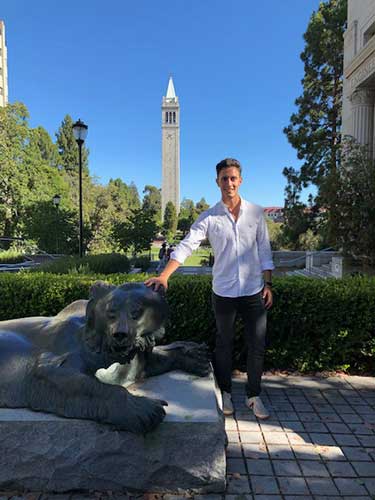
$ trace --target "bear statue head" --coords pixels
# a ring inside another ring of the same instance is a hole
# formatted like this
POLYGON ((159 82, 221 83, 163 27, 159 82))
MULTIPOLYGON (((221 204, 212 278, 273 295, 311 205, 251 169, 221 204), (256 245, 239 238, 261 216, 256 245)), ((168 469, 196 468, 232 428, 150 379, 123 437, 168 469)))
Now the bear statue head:
POLYGON ((111 362, 119 362, 123 364, 130 361, 137 352, 152 349, 156 340, 164 335, 164 324, 169 310, 162 290, 157 292, 141 283, 126 283, 120 286, 110 285, 100 281, 95 283, 90 290, 90 296, 86 311, 86 340, 89 344, 90 349, 109 358, 111 362))

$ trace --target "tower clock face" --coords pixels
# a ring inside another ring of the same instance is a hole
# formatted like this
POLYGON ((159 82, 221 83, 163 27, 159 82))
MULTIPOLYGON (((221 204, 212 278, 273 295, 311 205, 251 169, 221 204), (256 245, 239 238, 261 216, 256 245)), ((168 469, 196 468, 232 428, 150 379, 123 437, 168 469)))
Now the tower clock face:
POLYGON ((169 133, 168 133, 166 137, 169 141, 170 140, 173 138, 173 134, 169 133))

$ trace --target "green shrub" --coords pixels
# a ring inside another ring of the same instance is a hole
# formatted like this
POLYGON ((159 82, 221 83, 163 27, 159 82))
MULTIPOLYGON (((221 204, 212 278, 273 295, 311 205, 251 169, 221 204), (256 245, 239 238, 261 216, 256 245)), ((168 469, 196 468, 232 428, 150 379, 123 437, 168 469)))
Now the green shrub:
POLYGON ((41 271, 49 273, 62 274, 79 274, 83 275, 96 274, 101 274, 106 275, 116 273, 128 273, 130 269, 130 264, 129 260, 125 255, 117 253, 112 253, 110 254, 106 254, 88 255, 81 258, 77 256, 69 256, 50 261, 38 269, 33 271, 39 272, 41 271))
POLYGON ((145 279, 145 275, 82 275, 76 274, 70 275, 34 272, 24 272, 20 273, 4 273, 0 275, 0 320, 32 316, 50 316, 56 314, 67 305, 75 300, 88 298, 91 284, 98 280, 102 280, 118 285, 125 282, 136 281, 145 279))
MULTIPOLYGON (((355 277, 339 280, 318 280, 290 277, 274 279, 274 306, 269 315, 269 345, 266 357, 266 367, 293 369, 302 371, 341 370, 351 373, 375 373, 375 278, 355 277)), ((90 284, 100 278, 115 284, 131 281, 143 281, 146 275, 110 275, 106 276, 58 275, 43 273, 0 274, 0 320, 33 315, 53 315, 74 300, 88 297, 90 284)), ((208 343, 213 349, 215 332, 215 323, 211 305, 211 276, 187 276, 175 275, 170 281, 167 297, 170 307, 170 317, 167 325, 166 342, 177 340, 191 340, 208 343)), ((234 348, 234 367, 242 368, 243 350, 242 325, 239 321, 234 348)))
POLYGON ((142 272, 146 272, 148 268, 149 270, 150 264, 150 259, 148 255, 141 255, 139 256, 130 258, 130 264, 136 268, 141 268, 142 272))
POLYGON ((0 264, 11 264, 23 262, 27 260, 23 254, 18 251, 9 249, 11 250, 7 250, 1 251, 0 249, 0 264))

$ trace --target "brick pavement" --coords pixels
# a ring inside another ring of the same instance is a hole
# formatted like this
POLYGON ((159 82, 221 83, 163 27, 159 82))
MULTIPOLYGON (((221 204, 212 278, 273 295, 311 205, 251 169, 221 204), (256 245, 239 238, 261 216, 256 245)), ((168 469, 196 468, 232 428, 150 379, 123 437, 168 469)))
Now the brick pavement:
MULTIPOLYGON (((271 418, 265 421, 258 421, 244 405, 244 377, 235 378, 233 387, 234 416, 226 418, 226 429, 228 437, 227 460, 227 490, 225 495, 196 495, 193 500, 300 500, 304 499, 325 500, 356 500, 375 499, 375 377, 354 377, 348 376, 323 378, 311 377, 266 375, 263 379, 263 400, 271 411, 271 418)), ((76 500, 108 498, 119 500, 134 498, 142 499, 143 495, 129 497, 123 494, 91 492, 54 495, 15 495, 12 499, 45 500, 76 500)), ((150 495, 144 495, 146 500, 179 500, 187 497, 178 495, 150 495)), ((11 498, 7 493, 3 497, 0 491, 0 500, 11 498)))
POLYGON ((325 378, 269 375, 263 378, 263 400, 271 411, 270 419, 263 421, 256 419, 244 404, 244 378, 234 379, 233 396, 235 415, 226 419, 226 428, 228 437, 227 462, 227 478, 228 482, 226 500, 254 499, 261 500, 327 499, 334 500, 344 498, 354 500, 375 499, 375 377, 333 377, 325 378))

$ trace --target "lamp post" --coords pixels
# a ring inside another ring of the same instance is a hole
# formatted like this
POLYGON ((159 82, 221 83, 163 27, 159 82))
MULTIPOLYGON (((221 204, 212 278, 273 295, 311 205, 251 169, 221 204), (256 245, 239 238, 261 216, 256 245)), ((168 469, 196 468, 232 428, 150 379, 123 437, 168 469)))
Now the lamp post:
MULTIPOLYGON (((56 209, 56 215, 58 215, 58 211, 59 205, 61 200, 61 196, 58 194, 56 194, 52 199, 52 201, 56 209)), ((58 254, 58 221, 58 216, 56 218, 56 254, 58 254)))
POLYGON ((79 256, 83 258, 83 221, 82 198, 82 146, 87 136, 88 126, 79 119, 72 127, 74 136, 78 145, 79 151, 79 256))
POLYGON ((56 194, 53 198, 52 200, 54 205, 56 208, 57 210, 58 208, 61 200, 61 196, 58 194, 56 194))

